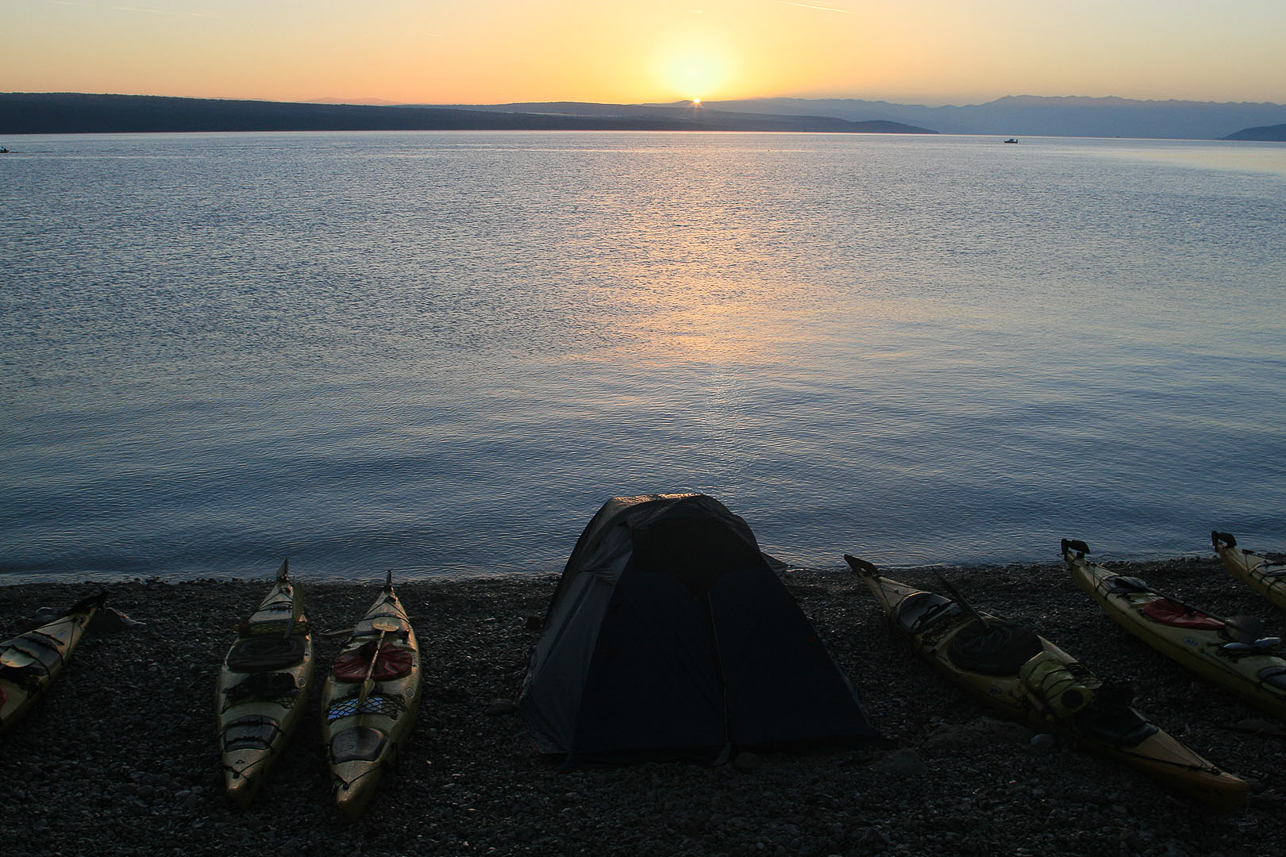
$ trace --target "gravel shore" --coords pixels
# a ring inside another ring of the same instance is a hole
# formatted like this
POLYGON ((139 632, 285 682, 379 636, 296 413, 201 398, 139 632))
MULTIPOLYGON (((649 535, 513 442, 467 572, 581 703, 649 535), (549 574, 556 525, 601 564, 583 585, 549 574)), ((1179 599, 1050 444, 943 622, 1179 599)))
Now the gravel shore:
MULTIPOLYGON (((791 570, 787 584, 841 666, 854 679, 873 722, 891 744, 862 751, 750 755, 717 769, 672 763, 560 773, 532 752, 515 706, 540 618, 557 582, 554 576, 407 583, 397 585, 425 650, 425 703, 396 773, 386 777, 364 819, 350 826, 331 804, 317 716, 309 716, 248 813, 236 810, 223 795, 214 733, 213 687, 236 624, 266 594, 268 579, 171 583, 153 580, 109 585, 108 605, 142 624, 124 630, 89 633, 42 706, 0 738, 0 824, 6 855, 363 855, 437 854, 808 855, 855 854, 1244 856, 1276 853, 1286 838, 1286 727, 1161 657, 1114 625, 1058 565, 946 569, 948 576, 980 609, 1028 624, 1104 677, 1133 683, 1137 708, 1196 751, 1253 783, 1249 804, 1234 813, 1216 814, 1136 772, 998 721, 908 653, 855 575, 837 570, 791 570)), ((1286 618, 1207 557, 1130 565, 1154 587, 1222 615, 1251 614, 1265 619, 1270 633, 1286 635, 1286 618)), ((309 585, 305 567, 291 575, 306 585, 308 612, 317 631, 345 629, 367 609, 382 583, 309 585)), ((0 585, 0 640, 23 631, 41 606, 65 606, 99 587, 72 583, 0 585)), ((330 664, 343 637, 316 634, 319 670, 330 664)), ((919 568, 888 576, 933 589, 933 571, 919 568)))

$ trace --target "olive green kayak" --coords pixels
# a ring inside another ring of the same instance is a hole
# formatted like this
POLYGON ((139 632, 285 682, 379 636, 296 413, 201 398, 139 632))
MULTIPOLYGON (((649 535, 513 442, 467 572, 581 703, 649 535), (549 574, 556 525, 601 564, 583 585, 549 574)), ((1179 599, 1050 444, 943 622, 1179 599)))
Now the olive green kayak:
POLYGON ((1243 804, 1249 791, 1247 783, 1204 759, 1131 708, 1128 693, 1102 680, 1054 644, 1025 627, 975 610, 960 599, 920 589, 883 577, 873 565, 846 555, 846 560, 871 591, 896 632, 907 639, 919 655, 972 696, 1001 715, 1041 730, 1057 733, 1075 745, 1136 768, 1167 785, 1216 809, 1231 810, 1243 804))
POLYGON ((226 793, 242 809, 249 805, 303 717, 314 666, 312 640, 308 620, 304 612, 302 587, 289 579, 288 562, 282 562, 273 585, 255 611, 238 628, 238 636, 224 660, 216 687, 217 728, 226 793))
POLYGON ((322 691, 322 728, 336 804, 350 821, 356 821, 366 809, 384 769, 391 766, 410 732, 421 702, 421 664, 416 636, 391 582, 391 572, 381 593, 342 646, 322 691))
POLYGON ((1075 582, 1103 607, 1106 613, 1127 631, 1166 656, 1265 711, 1286 718, 1286 661, 1274 653, 1281 642, 1280 638, 1264 636, 1262 623, 1251 617, 1221 618, 1153 590, 1146 582, 1136 577, 1120 575, 1086 559, 1089 550, 1084 542, 1063 540, 1062 550, 1075 582))
POLYGON ((1244 582, 1279 608, 1286 610, 1286 565, 1273 563, 1264 556, 1239 547, 1233 534, 1212 531, 1211 536, 1213 546, 1231 575, 1244 582))
POLYGON ((55 619, 6 641, 0 643, 0 732, 4 731, 31 709, 61 672, 96 612, 105 599, 107 593, 100 593, 77 602, 55 619))

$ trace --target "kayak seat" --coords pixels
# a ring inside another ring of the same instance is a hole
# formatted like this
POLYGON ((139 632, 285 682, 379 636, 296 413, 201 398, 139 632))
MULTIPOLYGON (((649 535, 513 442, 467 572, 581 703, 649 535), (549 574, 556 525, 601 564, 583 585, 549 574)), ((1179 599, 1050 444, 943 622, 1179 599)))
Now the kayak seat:
POLYGON ((299 693, 294 676, 288 672, 257 672, 251 674, 244 680, 228 689, 225 694, 227 706, 251 700, 262 701, 277 701, 283 703, 291 702, 299 693))
POLYGON ((229 653, 226 662, 229 669, 235 672, 251 673, 284 669, 300 663, 304 657, 306 645, 304 638, 297 636, 284 637, 270 636, 256 636, 238 641, 229 653))
POLYGON ((352 761, 373 761, 377 759, 386 742, 386 735, 380 730, 369 727, 358 727, 340 732, 333 737, 329 746, 333 763, 340 763, 352 761))
POLYGON ((1161 624, 1196 630, 1222 630, 1226 624, 1220 620, 1167 598, 1162 597, 1149 602, 1141 608, 1144 615, 1161 624))
POLYGON ((359 682, 365 680, 369 669, 373 680, 379 682, 395 680, 409 674, 413 665, 413 654, 412 650, 387 643, 380 647, 378 657, 375 654, 376 641, 368 641, 358 648, 345 653, 338 657, 333 668, 333 675, 338 680, 348 682, 359 682), (375 655, 375 667, 371 670, 371 659, 375 655))
POLYGON ((268 618, 253 622, 243 622, 237 625, 235 629, 239 636, 257 636, 261 635, 276 636, 283 636, 289 627, 291 634, 297 634, 301 635, 309 633, 310 627, 308 620, 302 617, 292 623, 290 615, 277 618, 268 618))
POLYGON ((900 602, 896 610, 895 619, 905 630, 913 635, 920 635, 950 617, 960 615, 962 610, 955 602, 935 593, 925 592, 917 592, 908 596, 900 602))
POLYGON ((1128 687, 1117 685, 1104 685, 1092 703, 1074 717, 1079 730, 1085 737, 1113 746, 1127 748, 1135 747, 1147 738, 1159 732, 1159 728, 1145 719, 1128 704, 1133 695, 1128 687))
POLYGON ((264 750, 270 749, 275 736, 282 731, 274 718, 262 715, 251 715, 234 720, 228 724, 222 735, 222 752, 245 749, 264 750))
POLYGON ((988 675, 1006 676, 1015 675, 1024 664, 1043 651, 1043 646, 1038 636, 1029 628, 1013 623, 991 618, 984 624, 975 620, 964 627, 952 638, 947 650, 948 659, 958 668, 988 675))

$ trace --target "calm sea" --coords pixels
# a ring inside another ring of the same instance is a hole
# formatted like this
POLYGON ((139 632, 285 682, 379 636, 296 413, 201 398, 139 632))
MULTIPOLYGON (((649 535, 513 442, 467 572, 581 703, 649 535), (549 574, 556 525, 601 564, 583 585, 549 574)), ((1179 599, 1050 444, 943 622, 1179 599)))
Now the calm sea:
POLYGON ((557 572, 589 517, 612 495, 693 490, 712 494, 750 522, 765 550, 795 564, 837 568, 845 551, 888 565, 1056 561, 1060 537, 1084 538, 1105 558, 1201 552, 1211 527, 1232 531, 1250 548, 1286 548, 1286 146, 1270 144, 999 138, 726 134, 354 133, 31 137, 6 141, 0 180, 0 581, 158 576, 169 579, 269 575, 285 555, 302 579, 557 572))

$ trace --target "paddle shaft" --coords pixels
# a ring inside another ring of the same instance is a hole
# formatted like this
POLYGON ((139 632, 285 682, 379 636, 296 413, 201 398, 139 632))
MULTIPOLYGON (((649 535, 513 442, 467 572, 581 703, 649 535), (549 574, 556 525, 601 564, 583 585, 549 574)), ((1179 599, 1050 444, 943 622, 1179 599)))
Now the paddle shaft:
POLYGON ((369 664, 358 699, 358 711, 374 686, 374 682, 372 678, 374 669, 379 656, 385 634, 400 628, 400 624, 394 620, 381 617, 372 623, 374 628, 380 632, 376 641, 376 645, 369 664))

